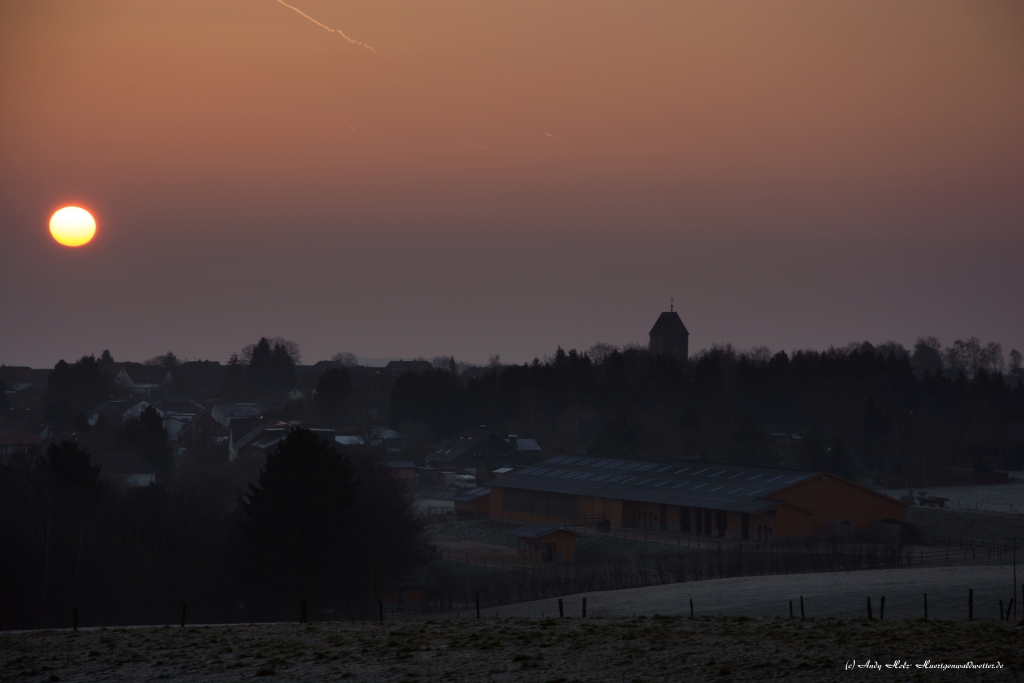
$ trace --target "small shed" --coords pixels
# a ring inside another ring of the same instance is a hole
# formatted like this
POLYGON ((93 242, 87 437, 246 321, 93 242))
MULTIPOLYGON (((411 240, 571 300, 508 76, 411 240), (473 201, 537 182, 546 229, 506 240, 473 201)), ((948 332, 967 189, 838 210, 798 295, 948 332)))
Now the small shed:
POLYGON ((576 538, 581 534, 561 526, 537 523, 532 523, 510 531, 511 535, 518 537, 518 558, 536 561, 570 561, 574 558, 576 549, 576 538))
POLYGON ((452 498, 454 505, 456 514, 463 517, 478 518, 485 518, 489 517, 490 507, 490 487, 477 487, 457 494, 452 498))
POLYGON ((381 599, 383 607, 393 612, 418 612, 423 610, 426 604, 427 592, 430 585, 430 579, 426 572, 420 571, 398 579, 384 583, 381 588, 381 599))

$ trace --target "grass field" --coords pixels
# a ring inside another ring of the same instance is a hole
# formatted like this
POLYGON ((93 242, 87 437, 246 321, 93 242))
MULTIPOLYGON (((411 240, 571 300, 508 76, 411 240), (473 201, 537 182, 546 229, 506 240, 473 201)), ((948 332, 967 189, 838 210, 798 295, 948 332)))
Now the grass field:
POLYGON ((656 616, 631 618, 545 619, 508 618, 417 620, 366 623, 237 625, 198 627, 148 627, 84 630, 77 633, 50 631, 0 633, 0 679, 23 681, 240 681, 253 679, 299 681, 458 681, 533 682, 756 681, 780 678, 812 681, 881 680, 1016 680, 1024 666, 1024 629, 1003 622, 871 621, 864 619, 763 619, 700 617, 694 619, 656 616), (1002 663, 1003 669, 945 672, 915 668, 926 661, 945 664, 1002 663), (882 663, 884 669, 845 669, 850 660, 869 661, 882 663), (883 665, 899 659, 910 663, 909 669, 887 670, 883 665))

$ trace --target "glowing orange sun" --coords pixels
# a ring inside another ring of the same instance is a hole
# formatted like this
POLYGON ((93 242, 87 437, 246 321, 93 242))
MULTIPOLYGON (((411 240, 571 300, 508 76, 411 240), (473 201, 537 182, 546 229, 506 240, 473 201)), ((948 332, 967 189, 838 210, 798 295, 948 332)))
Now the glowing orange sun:
POLYGON ((93 239, 96 231, 96 221, 88 211, 79 207, 69 206, 60 209, 54 213, 49 222, 50 233, 57 242, 65 246, 74 247, 85 245, 93 239))

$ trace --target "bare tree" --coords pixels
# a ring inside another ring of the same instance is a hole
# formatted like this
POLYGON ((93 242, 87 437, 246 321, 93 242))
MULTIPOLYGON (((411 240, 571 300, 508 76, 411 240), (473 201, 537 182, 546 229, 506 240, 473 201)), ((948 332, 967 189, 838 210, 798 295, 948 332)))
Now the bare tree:
POLYGON ((981 355, 981 365, 987 370, 992 373, 1004 374, 1006 367, 1001 344, 995 342, 991 342, 983 348, 981 355))
POLYGON ((172 370, 181 364, 181 362, 173 352, 169 351, 166 354, 158 355, 151 358, 145 361, 146 365, 163 367, 168 370, 172 370))
POLYGON ((746 354, 749 360, 757 365, 761 365, 771 360, 773 354, 771 350, 768 346, 760 345, 752 348, 750 352, 746 354))
POLYGON ((489 357, 488 362, 488 367, 492 369, 499 369, 502 365, 499 353, 489 357))
POLYGON ((339 363, 346 367, 355 367, 359 365, 358 358, 353 352, 340 352, 333 355, 330 359, 333 362, 339 363))
POLYGON ((588 349, 587 354, 595 364, 602 364, 615 352, 619 350, 617 346, 606 342, 599 342, 594 344, 588 349))
POLYGON ((1024 367, 1022 367, 1022 353, 1016 349, 1012 349, 1009 354, 1010 363, 1009 368, 1011 374, 1018 375, 1024 372, 1024 367))

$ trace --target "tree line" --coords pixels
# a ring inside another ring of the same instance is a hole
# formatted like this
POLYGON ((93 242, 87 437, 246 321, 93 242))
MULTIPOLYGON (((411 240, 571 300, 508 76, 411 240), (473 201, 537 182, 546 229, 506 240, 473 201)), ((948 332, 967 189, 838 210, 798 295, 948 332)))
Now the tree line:
POLYGON ((187 464, 166 484, 130 488, 106 480, 86 449, 69 440, 53 444, 31 466, 0 466, 0 629, 68 626, 73 610, 78 610, 81 625, 156 624, 175 622, 184 603, 193 622, 204 623, 294 619, 300 600, 308 600, 318 619, 372 617, 381 586, 421 567, 425 560, 422 528, 405 487, 372 457, 350 459, 309 430, 293 429, 267 458, 254 484, 246 463, 187 464))
POLYGON ((970 340, 944 350, 933 338, 922 338, 910 352, 895 342, 876 346, 866 343, 820 351, 771 352, 762 347, 742 353, 727 345, 713 347, 684 362, 634 346, 623 349, 602 347, 584 353, 559 349, 549 361, 494 368, 466 382, 442 367, 421 375, 406 374, 395 383, 391 398, 390 423, 398 430, 426 427, 439 438, 449 437, 462 428, 486 424, 508 432, 538 437, 548 450, 630 458, 697 458, 757 465, 787 465, 875 477, 896 473, 936 472, 949 468, 1020 467, 1024 454, 1007 430, 1024 425, 1024 385, 1019 353, 1013 351, 1007 367, 999 347, 970 340))

